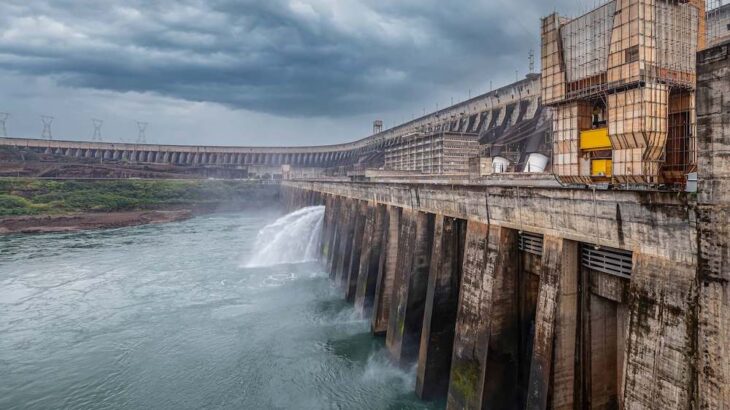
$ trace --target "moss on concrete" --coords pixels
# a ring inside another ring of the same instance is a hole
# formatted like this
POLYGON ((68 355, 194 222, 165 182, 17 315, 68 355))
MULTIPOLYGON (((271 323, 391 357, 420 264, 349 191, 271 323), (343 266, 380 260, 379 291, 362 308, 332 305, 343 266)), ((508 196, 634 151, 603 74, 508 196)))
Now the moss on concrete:
POLYGON ((476 399, 477 391, 477 387, 480 379, 479 374, 479 364, 472 360, 473 361, 460 362, 456 362, 453 367, 451 377, 451 387, 464 399, 466 403, 472 402, 476 399))

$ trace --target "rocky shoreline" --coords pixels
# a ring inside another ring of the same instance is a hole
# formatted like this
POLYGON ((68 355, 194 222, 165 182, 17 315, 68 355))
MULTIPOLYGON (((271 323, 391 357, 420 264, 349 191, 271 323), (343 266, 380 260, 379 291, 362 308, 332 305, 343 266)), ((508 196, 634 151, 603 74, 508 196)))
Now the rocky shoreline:
POLYGON ((192 210, 144 210, 138 211, 99 213, 80 213, 57 215, 23 216, 0 218, 0 235, 6 234, 70 232, 97 229, 107 229, 152 224, 168 223, 188 219, 195 215, 192 210))

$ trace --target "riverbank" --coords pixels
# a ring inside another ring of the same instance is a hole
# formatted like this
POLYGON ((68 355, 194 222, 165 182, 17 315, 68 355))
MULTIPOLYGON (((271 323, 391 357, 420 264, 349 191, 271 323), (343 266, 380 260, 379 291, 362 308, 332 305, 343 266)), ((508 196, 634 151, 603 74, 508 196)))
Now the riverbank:
POLYGON ((72 232, 85 230, 100 229, 109 229, 141 225, 167 223, 188 219, 195 214, 189 210, 176 210, 174 211, 138 211, 103 213, 87 213, 56 215, 22 216, 0 218, 0 234, 72 232))
POLYGON ((178 221, 197 214, 268 207, 278 203, 279 192, 278 185, 242 180, 237 181, 203 180, 190 181, 168 180, 77 180, 67 181, 28 179, 0 179, 0 234, 60 232, 111 228, 178 221))

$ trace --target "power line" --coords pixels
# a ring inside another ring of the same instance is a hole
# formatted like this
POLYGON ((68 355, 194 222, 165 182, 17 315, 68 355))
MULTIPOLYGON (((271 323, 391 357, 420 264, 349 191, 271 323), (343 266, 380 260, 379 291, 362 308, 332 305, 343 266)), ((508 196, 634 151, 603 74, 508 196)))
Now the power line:
POLYGON ((54 117, 45 115, 41 115, 41 119, 43 124, 43 129, 41 137, 45 139, 53 140, 51 126, 54 120, 54 117))

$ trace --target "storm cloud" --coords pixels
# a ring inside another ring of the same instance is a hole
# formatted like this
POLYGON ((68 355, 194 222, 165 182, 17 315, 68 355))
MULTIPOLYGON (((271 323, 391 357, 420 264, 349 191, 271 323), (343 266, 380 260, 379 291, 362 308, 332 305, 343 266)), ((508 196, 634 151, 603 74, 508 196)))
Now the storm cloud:
POLYGON ((63 0, 50 1, 6 0, 0 6, 0 71, 25 78, 43 78, 64 89, 95 90, 116 93, 122 98, 130 93, 150 94, 179 101, 219 104, 229 109, 296 119, 317 117, 344 121, 391 112, 416 113, 452 96, 463 100, 470 88, 474 93, 486 91, 490 81, 496 86, 514 80, 516 69, 521 76, 527 72, 527 53, 532 47, 539 57, 539 18, 555 9, 574 12, 576 1, 502 0, 481 1, 457 0, 448 2, 432 0, 377 1, 373 0, 183 0, 179 1, 63 0))

